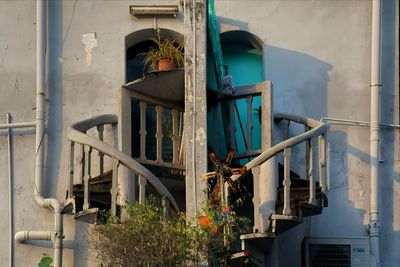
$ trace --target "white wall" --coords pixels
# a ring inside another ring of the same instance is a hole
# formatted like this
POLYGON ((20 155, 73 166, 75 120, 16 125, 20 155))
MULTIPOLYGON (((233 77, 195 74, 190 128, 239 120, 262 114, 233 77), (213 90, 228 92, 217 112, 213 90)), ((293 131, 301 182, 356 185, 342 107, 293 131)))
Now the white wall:
MULTIPOLYGON (((216 10, 222 31, 239 30, 248 31, 264 41, 265 78, 272 81, 274 89, 274 112, 289 112, 318 119, 325 117, 370 121, 370 98, 369 85, 370 81, 371 1, 230 1, 216 0, 216 10)), ((279 266, 300 266, 301 242, 304 236, 367 236, 366 227, 369 217, 370 168, 369 163, 369 128, 355 127, 347 127, 332 125, 328 135, 328 163, 329 207, 323 211, 322 215, 306 219, 305 223, 285 233, 276 240, 278 244, 271 256, 276 253, 279 260, 279 266)), ((381 242, 382 266, 394 266, 399 264, 400 257, 394 248, 400 245, 399 219, 400 211, 397 200, 399 193, 398 152, 398 130, 382 130, 382 161, 380 170, 382 235, 381 242)), ((382 103, 382 117, 384 122, 398 124, 398 70, 394 68, 398 61, 398 4, 394 1, 383 1, 383 23, 382 82, 383 86, 382 103)), ((304 177, 304 156, 300 158, 302 149, 298 149, 294 169, 304 177)))
MULTIPOLYGON (((120 86, 125 83, 125 36, 135 31, 146 28, 153 28, 153 18, 137 19, 129 14, 129 5, 141 2, 119 1, 48 1, 48 34, 49 42, 47 50, 48 62, 48 96, 47 165, 44 191, 46 196, 56 196, 60 201, 64 199, 68 183, 67 160, 67 141, 66 130, 71 123, 100 114, 109 113, 118 114, 119 106, 120 86), (86 61, 87 54, 81 35, 96 32, 97 46, 92 51, 92 60, 89 66, 86 61)), ((36 1, 0 1, 0 123, 5 123, 5 113, 11 113, 15 122, 34 121, 35 87, 36 34, 36 1)), ((34 131, 14 130, 14 140, 15 182, 14 187, 15 211, 15 230, 53 230, 53 220, 51 212, 36 205, 33 199, 34 131)), ((73 221, 72 216, 64 216, 65 245, 76 249, 64 249, 64 266, 97 266, 88 254, 83 241, 87 233, 86 226, 73 221)), ((3 214, 0 218, 0 226, 3 231, 0 235, 0 266, 8 266, 8 221, 7 216, 8 206, 7 139, 3 130, 0 134, 0 209, 3 214)), ((16 266, 36 266, 43 254, 53 255, 52 247, 45 247, 16 244, 16 266)), ((183 18, 180 13, 176 19, 159 19, 158 26, 183 33, 183 18)), ((168 3, 178 4, 177 0, 168 3)))
MULTIPOLYGON (((318 119, 324 116, 369 121, 369 89, 371 21, 371 1, 232 1, 216 0, 216 9, 222 31, 245 29, 264 40, 265 66, 265 78, 274 82, 275 111, 296 113, 318 119)), ((153 19, 136 19, 129 14, 130 1, 49 1, 49 33, 48 60, 49 64, 48 95, 48 145, 45 195, 64 199, 67 186, 67 146, 66 129, 73 122, 103 113, 118 113, 120 86, 125 82, 124 44, 126 35, 140 29, 153 27, 153 19), (96 32, 98 46, 92 50, 92 63, 87 65, 85 47, 82 41, 82 34, 96 32)), ((291 230, 278 239, 275 252, 281 260, 279 266, 298 266, 300 262, 300 244, 303 236, 367 236, 366 229, 369 206, 369 128, 332 126, 328 136, 329 150, 329 207, 319 216, 307 220, 303 225, 291 230)), ((36 2, 32 1, 0 1, 0 122, 5 122, 5 113, 11 113, 15 122, 34 121, 35 88, 36 2)), ((382 266, 394 266, 400 262, 400 257, 395 248, 400 247, 400 169, 397 131, 384 130, 381 170, 381 203, 382 235, 381 242, 382 266)), ((53 222, 51 212, 38 207, 33 200, 34 131, 14 130, 14 166, 15 230, 52 230, 53 222)), ((398 2, 384 0, 383 73, 382 116, 385 123, 398 123, 398 2)), ((82 242, 87 230, 82 224, 76 224, 70 216, 65 216, 65 225, 67 245, 78 249, 64 249, 64 266, 95 266, 82 242)), ((0 131, 0 210, 3 214, 0 218, 1 235, 0 266, 8 265, 8 251, 5 245, 8 241, 8 221, 5 215, 8 211, 7 151, 5 131, 0 131)), ((17 244, 16 249, 16 266, 32 266, 37 264, 44 253, 52 255, 52 248, 17 244)), ((180 14, 177 19, 159 19, 159 26, 183 33, 183 19, 180 14)))

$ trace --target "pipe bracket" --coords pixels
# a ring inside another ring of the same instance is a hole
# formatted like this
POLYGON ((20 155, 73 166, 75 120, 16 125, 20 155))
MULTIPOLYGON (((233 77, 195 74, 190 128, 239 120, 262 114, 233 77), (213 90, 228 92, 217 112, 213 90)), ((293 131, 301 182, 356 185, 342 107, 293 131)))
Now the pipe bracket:
POLYGON ((380 225, 379 221, 371 221, 368 223, 367 230, 368 232, 370 237, 379 236, 380 232, 380 225))

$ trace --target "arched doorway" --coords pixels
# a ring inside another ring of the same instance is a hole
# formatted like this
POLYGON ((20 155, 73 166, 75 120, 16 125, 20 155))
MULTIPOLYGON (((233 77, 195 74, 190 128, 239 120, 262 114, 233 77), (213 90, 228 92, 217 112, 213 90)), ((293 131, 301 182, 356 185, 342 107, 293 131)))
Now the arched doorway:
MULTIPOLYGON (((220 34, 221 45, 224 63, 227 68, 229 73, 232 77, 234 85, 237 88, 242 86, 258 84, 264 81, 264 66, 263 43, 261 39, 251 33, 244 31, 230 31, 220 34)), ((236 134, 236 146, 237 154, 246 150, 245 141, 247 137, 247 133, 244 128, 247 123, 247 106, 245 99, 240 99, 236 101, 236 111, 231 115, 235 116, 236 134)), ((252 109, 252 120, 253 124, 252 139, 252 149, 256 150, 261 148, 261 127, 259 117, 261 100, 258 96, 253 98, 252 109)), ((209 88, 217 89, 215 72, 209 56, 209 63, 207 67, 208 75, 207 80, 209 88)), ((208 114, 212 117, 216 116, 220 117, 218 125, 221 129, 223 119, 222 114, 208 114)), ((215 148, 221 156, 227 151, 228 147, 222 148, 215 148)), ((209 122, 209 133, 214 133, 215 123, 209 122)), ((219 131, 219 140, 225 139, 223 131, 219 131)), ((246 160, 241 160, 242 164, 246 163, 246 160)), ((216 147, 211 141, 211 147, 216 147)))

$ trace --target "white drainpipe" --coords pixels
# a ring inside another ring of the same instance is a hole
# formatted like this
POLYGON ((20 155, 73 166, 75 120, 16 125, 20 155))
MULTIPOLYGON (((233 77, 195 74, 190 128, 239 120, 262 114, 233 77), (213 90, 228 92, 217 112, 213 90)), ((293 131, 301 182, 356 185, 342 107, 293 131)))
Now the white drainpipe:
POLYGON ((43 231, 21 231, 16 233, 14 237, 16 241, 21 243, 27 240, 49 240, 53 241, 54 247, 54 267, 61 267, 62 263, 62 254, 64 233, 63 232, 63 213, 65 209, 74 204, 74 200, 70 199, 64 204, 53 198, 43 198, 42 193, 42 187, 45 167, 44 162, 45 151, 44 142, 46 122, 45 99, 45 83, 46 37, 46 0, 37 0, 37 55, 36 78, 36 123, 35 168, 35 182, 34 195, 36 203, 43 207, 48 208, 54 213, 55 225, 55 232, 43 231))
POLYGON ((372 31, 371 54, 371 113, 370 136, 370 160, 371 186, 370 209, 370 218, 368 226, 369 236, 370 240, 371 254, 376 261, 377 266, 380 266, 379 245, 380 224, 379 221, 379 193, 378 173, 379 155, 379 139, 380 135, 379 120, 380 92, 380 55, 381 21, 381 0, 372 0, 372 31))

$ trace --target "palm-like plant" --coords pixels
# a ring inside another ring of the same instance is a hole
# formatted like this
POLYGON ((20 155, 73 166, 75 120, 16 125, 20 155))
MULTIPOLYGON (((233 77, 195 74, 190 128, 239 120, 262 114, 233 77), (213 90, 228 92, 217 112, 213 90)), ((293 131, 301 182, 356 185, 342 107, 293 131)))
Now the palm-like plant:
POLYGON ((140 54, 145 55, 144 64, 149 65, 153 70, 157 70, 158 68, 159 61, 163 59, 168 59, 178 68, 182 68, 184 65, 184 54, 183 50, 184 46, 183 43, 176 45, 175 41, 168 39, 161 40, 159 36, 156 38, 150 38, 157 46, 151 48, 150 51, 140 54))

